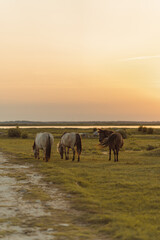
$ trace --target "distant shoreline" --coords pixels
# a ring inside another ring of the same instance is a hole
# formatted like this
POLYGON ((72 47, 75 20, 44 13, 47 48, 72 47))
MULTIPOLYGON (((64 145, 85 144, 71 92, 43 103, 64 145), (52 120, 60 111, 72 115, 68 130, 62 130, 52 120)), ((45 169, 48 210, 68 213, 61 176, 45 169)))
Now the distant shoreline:
POLYGON ((5 122, 0 122, 0 126, 94 126, 92 127, 97 126, 141 126, 139 125, 148 126, 160 126, 160 121, 122 121, 58 121, 52 122, 28 121, 3 121, 5 122))

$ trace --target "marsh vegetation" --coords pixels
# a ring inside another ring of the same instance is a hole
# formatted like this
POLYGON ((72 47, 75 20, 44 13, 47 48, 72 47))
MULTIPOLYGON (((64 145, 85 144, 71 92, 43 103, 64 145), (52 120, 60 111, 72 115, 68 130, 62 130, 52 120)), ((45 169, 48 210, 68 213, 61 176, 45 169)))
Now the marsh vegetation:
MULTIPOLYGON (((83 149, 80 163, 62 160, 56 150, 56 146, 62 134, 66 131, 73 131, 78 132, 78 129, 47 129, 48 132, 52 133, 55 139, 50 162, 43 162, 42 158, 36 161, 33 156, 32 149, 33 141, 36 133, 44 131, 42 129, 27 129, 28 139, 13 138, 8 138, 7 130, 1 129, 0 145, 1 151, 17 156, 14 160, 18 164, 32 163, 33 168, 42 175, 46 183, 52 184, 71 196, 70 200, 72 207, 82 213, 79 217, 78 221, 86 225, 90 229, 107 239, 108 235, 111 239, 132 240, 156 240, 160 239, 160 203, 159 205, 160 196, 160 130, 154 128, 154 133, 149 134, 138 129, 125 129, 127 137, 124 141, 124 145, 119 154, 119 162, 108 161, 108 149, 100 147, 98 138, 93 137, 93 129, 84 129, 83 132, 87 133, 87 137, 82 138, 83 149)), ((66 231, 65 239, 72 239, 70 233, 66 231)), ((79 239, 87 239, 81 232, 79 239)))

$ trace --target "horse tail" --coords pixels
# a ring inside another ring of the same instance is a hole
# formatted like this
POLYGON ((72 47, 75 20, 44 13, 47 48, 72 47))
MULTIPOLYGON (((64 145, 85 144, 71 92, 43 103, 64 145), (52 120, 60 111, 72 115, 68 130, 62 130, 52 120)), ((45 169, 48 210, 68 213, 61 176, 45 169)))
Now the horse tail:
POLYGON ((104 138, 102 142, 101 141, 101 145, 104 147, 107 147, 109 144, 108 137, 107 137, 105 138, 104 138))
POLYGON ((77 152, 80 156, 82 149, 82 145, 81 138, 79 134, 76 134, 76 141, 75 145, 77 146, 77 152))
POLYGON ((103 139, 102 144, 102 146, 106 147, 110 145, 110 144, 114 144, 115 141, 117 137, 117 134, 115 133, 113 133, 107 137, 103 139))
POLYGON ((46 147, 46 162, 50 159, 51 153, 51 142, 50 135, 48 135, 48 137, 46 147))

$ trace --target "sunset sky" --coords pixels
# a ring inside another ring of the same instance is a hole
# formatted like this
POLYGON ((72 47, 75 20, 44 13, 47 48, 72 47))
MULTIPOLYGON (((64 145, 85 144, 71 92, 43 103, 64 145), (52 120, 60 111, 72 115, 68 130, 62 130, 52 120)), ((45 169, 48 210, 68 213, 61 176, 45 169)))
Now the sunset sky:
POLYGON ((1 91, 0 98, 0 121, 21 120, 60 121, 74 121, 82 120, 99 121, 133 120, 160 121, 160 0, 154 0, 0 0, 0 86, 1 91))

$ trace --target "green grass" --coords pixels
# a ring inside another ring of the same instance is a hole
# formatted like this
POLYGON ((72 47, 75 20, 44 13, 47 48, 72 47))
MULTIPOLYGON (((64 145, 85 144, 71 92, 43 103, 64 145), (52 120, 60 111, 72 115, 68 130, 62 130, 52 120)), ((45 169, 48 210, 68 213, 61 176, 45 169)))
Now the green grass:
POLYGON ((31 187, 33 188, 29 190, 31 191, 26 191, 28 192, 24 193, 23 199, 28 200, 36 201, 37 200, 46 201, 51 200, 50 196, 46 193, 40 188, 36 187, 31 187))
MULTIPOLYGON (((56 145, 61 135, 65 131, 72 131, 74 130, 54 129, 48 129, 46 130, 52 132, 55 137, 55 141, 52 153, 52 157, 49 163, 44 162, 41 160, 34 160, 32 151, 33 139, 36 133, 44 130, 40 129, 28 129, 29 139, 10 139, 4 136, 0 137, 0 146, 2 151, 15 155, 18 158, 12 160, 22 163, 31 162, 35 169, 44 175, 45 180, 59 186, 62 190, 70 194, 73 207, 83 212, 79 220, 83 223, 87 224, 90 228, 95 228, 98 234, 102 234, 106 236, 110 235, 111 239, 130 240, 156 240, 160 239, 160 206, 159 202, 160 198, 160 134, 158 130, 152 135, 142 134, 135 130, 127 129, 128 138, 124 140, 124 147, 119 156, 119 163, 114 163, 112 154, 112 161, 108 161, 108 156, 103 153, 107 150, 99 147, 98 139, 90 138, 82 139, 83 149, 80 163, 71 161, 72 154, 70 151, 70 161, 61 160, 56 150, 56 145), (155 149, 148 151, 146 147, 151 144, 155 149)), ((86 131, 91 134, 92 130, 79 130, 82 132, 86 131)))

